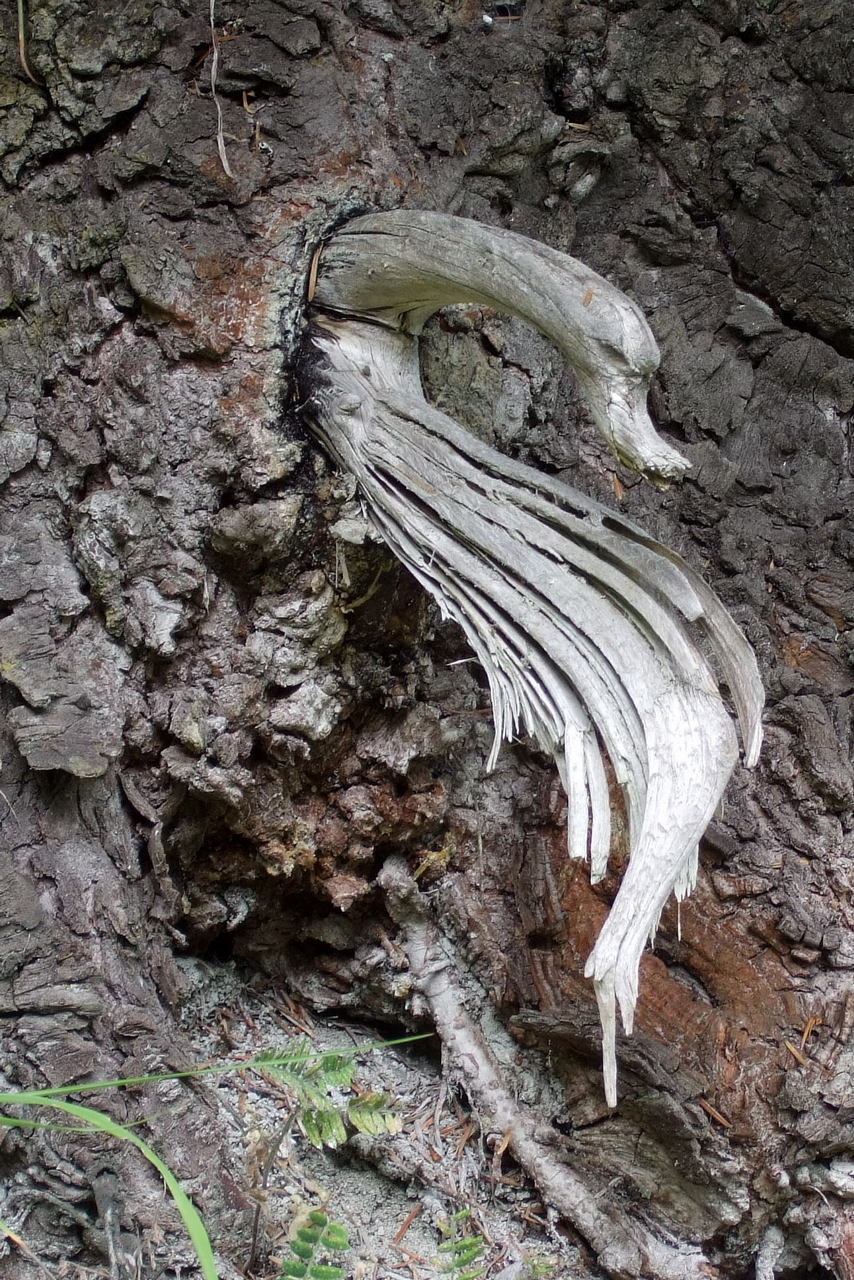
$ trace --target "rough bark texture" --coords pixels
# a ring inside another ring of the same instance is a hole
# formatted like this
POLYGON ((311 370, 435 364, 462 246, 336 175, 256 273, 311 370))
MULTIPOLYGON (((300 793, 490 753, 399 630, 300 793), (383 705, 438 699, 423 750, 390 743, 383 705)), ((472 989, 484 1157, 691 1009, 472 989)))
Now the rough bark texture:
MULTIPOLYGON (((532 1134, 595 1207, 573 1219, 576 1261, 566 1275, 854 1276, 854 990, 852 703, 854 602, 850 414, 854 407, 853 20, 847 0, 658 0, 476 5, 435 0, 258 0, 218 5, 219 91, 230 180, 218 156, 207 14, 192 5, 38 0, 27 20, 25 77, 10 12, 2 68, 1 175, 11 193, 0 209, 3 425, 0 429, 0 672, 5 718, 0 804, 0 1002, 3 1076, 10 1087, 155 1071, 199 1056, 179 1021, 187 956, 240 961, 254 988, 281 982, 313 1008, 413 1028, 447 1016, 425 957, 435 948, 503 1072, 502 1087, 530 1108, 514 1137, 519 1153, 532 1134), (520 324, 468 307, 435 321, 424 371, 434 402, 506 452, 563 477, 636 519, 708 577, 758 650, 770 703, 759 771, 737 775, 702 852, 700 885, 680 914, 666 910, 656 952, 643 960, 637 1034, 620 1046, 622 1097, 614 1114, 602 1102, 595 1007, 581 973, 617 880, 595 886, 566 856, 563 802, 550 764, 520 742, 484 777, 491 728, 485 691, 463 643, 361 523, 350 489, 308 440, 295 395, 305 283, 316 244, 351 215, 407 202, 522 231, 576 256, 632 295, 647 315, 664 355, 650 404, 660 430, 695 463, 690 478, 663 495, 615 466, 597 440, 556 354, 520 324), (404 908, 400 856, 414 869, 431 853, 418 905, 404 908)), ((44 1258, 96 1266, 145 1238, 144 1276, 188 1264, 158 1183, 129 1151, 45 1131, 0 1144, 0 1212, 44 1258)), ((215 1094, 166 1086, 112 1102, 116 1115, 150 1116, 152 1140, 204 1207, 229 1274, 245 1258, 251 1213, 239 1151, 224 1148, 225 1116, 215 1094)), ((2 1274, 30 1280, 35 1265, 4 1243, 2 1274)))

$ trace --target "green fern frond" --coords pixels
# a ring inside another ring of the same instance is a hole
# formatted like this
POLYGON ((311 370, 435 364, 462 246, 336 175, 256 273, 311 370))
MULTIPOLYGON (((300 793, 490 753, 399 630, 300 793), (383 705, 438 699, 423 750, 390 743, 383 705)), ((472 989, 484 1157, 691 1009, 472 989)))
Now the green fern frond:
POLYGON ((452 1280, 479 1280, 486 1272, 486 1267, 482 1264, 486 1245, 481 1234, 460 1235, 459 1232, 472 1213, 468 1208, 453 1214, 449 1220, 439 1224, 442 1233, 446 1238, 439 1247, 438 1271, 452 1280))
POLYGON ((281 1085, 291 1091, 295 1098, 299 1123, 309 1141, 316 1146, 335 1146, 346 1140, 346 1133, 341 1132, 343 1127, 328 1117, 340 1110, 329 1097, 330 1092, 351 1087, 356 1064, 353 1056, 334 1053, 318 1054, 309 1041, 300 1041, 286 1051, 274 1048, 255 1060, 281 1085))
POLYGON ((366 1093, 349 1102, 347 1109, 347 1118, 354 1129, 370 1136, 395 1135, 401 1131, 403 1122, 402 1116, 390 1106, 386 1094, 366 1093))
POLYGON ((289 1246, 294 1257, 285 1259, 281 1265, 280 1280, 344 1280, 345 1271, 334 1259, 349 1250, 349 1237, 346 1229, 342 1224, 332 1221, 324 1211, 314 1210, 309 1215, 309 1225, 299 1227, 289 1246))
POLYGON ((342 1092, 351 1089, 356 1066, 354 1055, 334 1053, 317 1054, 308 1041, 301 1041, 287 1050, 271 1049, 255 1060, 280 1085, 292 1094, 295 1121, 307 1140, 316 1148, 338 1148, 348 1139, 347 1126, 371 1136, 394 1135, 402 1129, 402 1119, 383 1094, 367 1093, 345 1101, 339 1097, 342 1092))
POLYGON ((347 1140, 347 1132, 339 1111, 329 1102, 324 1107, 311 1109, 298 1109, 296 1119, 299 1127, 308 1141, 317 1149, 325 1147, 336 1148, 347 1140))
POLYGON ((320 1241, 321 1246, 332 1252, 340 1252, 346 1250, 350 1245, 349 1237, 347 1231, 339 1224, 332 1223, 325 1229, 320 1241))
POLYGON ((322 1079, 325 1088, 347 1088, 351 1087, 356 1065, 354 1055, 330 1054, 325 1054, 316 1060, 316 1073, 318 1078, 322 1079))
POLYGON ((479 1235, 474 1235, 459 1239, 445 1241, 439 1248, 439 1253, 447 1253, 455 1260, 464 1258, 468 1261, 468 1256, 472 1251, 477 1252, 482 1251, 484 1244, 483 1237, 479 1235))
POLYGON ((287 1277, 293 1280, 304 1280, 308 1275, 308 1264, 294 1259, 286 1259, 282 1264, 282 1268, 280 1274, 283 1278, 287 1277))

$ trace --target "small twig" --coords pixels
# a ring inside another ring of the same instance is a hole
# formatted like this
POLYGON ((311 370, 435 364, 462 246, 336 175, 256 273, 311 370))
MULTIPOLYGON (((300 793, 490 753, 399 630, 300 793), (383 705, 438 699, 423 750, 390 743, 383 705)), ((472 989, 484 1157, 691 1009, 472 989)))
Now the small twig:
POLYGON ((476 1127, 474 1123, 470 1121, 463 1130, 456 1149, 456 1159, 459 1160, 462 1156, 465 1147, 470 1139, 476 1133, 476 1127))
MULTIPOLYGON (((268 1181, 281 1146, 293 1125, 296 1115, 296 1111, 292 1110, 286 1121, 273 1137, 268 1155, 263 1168, 259 1190, 263 1192, 267 1187, 268 1181)), ((253 1222, 251 1244, 249 1258, 246 1270, 252 1272, 256 1262, 258 1241, 262 1208, 262 1200, 259 1198, 255 1211, 253 1222)))
POLYGON ((810 1038, 818 1027, 825 1025, 820 1017, 810 1016, 807 1021, 803 1029, 800 1045, 802 1051, 805 1049, 810 1038))
POLYGON ((315 250, 312 257, 309 269, 307 291, 307 302, 312 302, 314 298, 316 290, 319 263, 323 245, 319 245, 315 250))
POLYGON ((13 805, 4 791, 0 788, 0 796, 7 806, 9 814, 14 818, 19 827, 21 824, 13 805))
POLYGON ((24 0, 17 0, 18 40, 18 48, 20 64, 24 73, 33 84, 40 86, 45 83, 33 73, 28 63, 26 52, 26 29, 24 0))
POLYGON ((392 1242, 392 1247, 406 1259, 416 1263, 426 1265, 427 1260, 421 1255, 400 1245, 392 1242))
POLYGON ((217 147, 222 166, 225 173, 229 178, 234 179, 234 175, 228 160, 225 144, 222 108, 217 92, 216 84, 219 58, 218 49, 218 40, 215 27, 215 0, 210 0, 209 16, 212 45, 212 54, 210 72, 210 81, 211 93, 217 114, 217 147))

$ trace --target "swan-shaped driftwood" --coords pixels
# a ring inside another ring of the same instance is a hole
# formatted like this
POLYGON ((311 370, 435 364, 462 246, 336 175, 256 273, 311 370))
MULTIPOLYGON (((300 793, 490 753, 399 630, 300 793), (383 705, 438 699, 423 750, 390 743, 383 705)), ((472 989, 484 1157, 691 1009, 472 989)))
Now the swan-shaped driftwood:
POLYGON ((310 336, 316 353, 306 417, 323 444, 359 482, 369 514, 390 547, 463 630, 489 677, 495 725, 490 767, 501 745, 522 727, 555 759, 568 797, 568 846, 571 857, 589 858, 594 882, 605 874, 610 844, 610 801, 600 742, 623 792, 629 822, 630 860, 615 901, 585 969, 593 979, 602 1023, 605 1087, 609 1105, 616 1105, 616 1001, 627 1033, 632 1030, 640 957, 671 891, 682 900, 696 879, 698 841, 712 817, 738 756, 736 734, 713 673, 686 624, 705 638, 731 693, 741 727, 747 765, 755 763, 760 748, 763 693, 753 652, 718 598, 680 558, 631 523, 578 492, 495 452, 427 403, 421 386, 417 337, 429 315, 454 302, 483 304, 527 319, 556 344, 574 369, 592 416, 616 455, 658 483, 681 476, 690 464, 658 436, 646 412, 647 387, 660 359, 655 341, 638 306, 586 266, 538 242, 465 219, 402 209, 359 218, 340 230, 323 249, 316 278, 310 336))

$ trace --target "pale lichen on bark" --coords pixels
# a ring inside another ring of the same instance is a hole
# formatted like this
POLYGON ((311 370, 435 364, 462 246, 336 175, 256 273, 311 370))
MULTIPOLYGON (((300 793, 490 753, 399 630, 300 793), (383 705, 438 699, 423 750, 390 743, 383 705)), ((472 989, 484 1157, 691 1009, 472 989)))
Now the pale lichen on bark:
POLYGON ((571 857, 589 858, 594 881, 605 874, 611 842, 611 799, 600 747, 609 758, 627 810, 631 850, 628 870, 585 970, 593 978, 602 1023, 606 1095, 616 1105, 616 1003, 627 1031, 632 1029, 641 954, 672 891, 681 900, 696 881, 698 843, 726 787, 738 754, 735 732, 712 669, 687 626, 694 623, 711 650, 736 706, 748 766, 756 763, 761 739, 762 687, 753 653, 719 599, 680 557, 616 514, 554 480, 493 452, 425 401, 420 379, 417 338, 426 320, 444 305, 468 301, 495 307, 529 320, 556 344, 574 370, 591 415, 617 456, 658 484, 680 477, 690 464, 657 434, 646 409, 647 389, 660 357, 640 308, 596 273, 564 254, 521 236, 445 215, 406 210, 360 218, 340 231, 323 251, 316 283, 311 341, 320 355, 306 417, 337 460, 357 477, 368 509, 384 538, 444 611, 461 625, 489 677, 495 725, 491 767, 501 744, 522 729, 555 759, 568 799, 568 846, 571 857))

